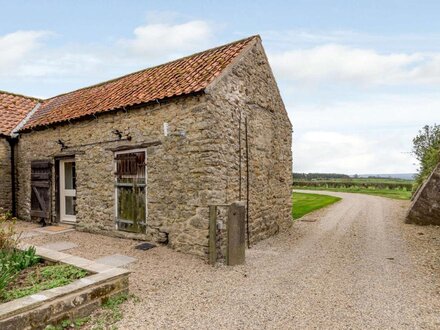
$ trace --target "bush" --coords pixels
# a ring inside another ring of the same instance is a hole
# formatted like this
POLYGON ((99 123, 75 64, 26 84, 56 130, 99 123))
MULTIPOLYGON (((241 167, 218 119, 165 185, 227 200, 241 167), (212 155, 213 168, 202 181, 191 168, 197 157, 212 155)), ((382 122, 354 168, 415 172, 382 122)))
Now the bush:
POLYGON ((0 208, 0 250, 6 250, 15 249, 17 246, 19 238, 15 230, 16 219, 12 217, 9 212, 5 212, 0 208))
POLYGON ((31 247, 24 251, 15 249, 5 250, 0 250, 0 297, 3 296, 4 290, 20 271, 36 264, 40 261, 40 258, 36 255, 36 251, 34 247, 31 247))
POLYGON ((413 140, 413 147, 412 154, 416 157, 420 164, 413 189, 413 192, 418 191, 417 190, 429 176, 439 162, 440 160, 440 125, 435 124, 431 126, 427 125, 422 128, 417 136, 413 140))

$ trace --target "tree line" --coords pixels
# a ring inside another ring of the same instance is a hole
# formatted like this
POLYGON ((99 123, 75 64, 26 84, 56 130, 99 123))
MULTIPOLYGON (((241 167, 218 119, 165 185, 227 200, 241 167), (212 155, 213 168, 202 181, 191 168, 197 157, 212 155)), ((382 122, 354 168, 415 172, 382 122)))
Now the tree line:
POLYGON ((350 179, 350 176, 345 174, 329 173, 293 173, 293 179, 296 180, 312 180, 321 179, 319 180, 326 179, 350 179))
POLYGON ((415 190, 426 180, 437 165, 440 161, 440 125, 434 124, 433 126, 426 125, 419 131, 417 136, 413 140, 413 144, 412 153, 416 158, 419 162, 419 166, 415 180, 415 190))

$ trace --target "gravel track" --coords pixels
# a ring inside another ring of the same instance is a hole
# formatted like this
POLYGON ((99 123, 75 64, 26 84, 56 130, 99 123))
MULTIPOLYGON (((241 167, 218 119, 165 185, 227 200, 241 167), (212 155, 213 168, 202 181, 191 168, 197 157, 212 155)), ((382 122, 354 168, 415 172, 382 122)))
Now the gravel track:
POLYGON ((178 253, 164 247, 158 247, 148 251, 139 251, 132 248, 139 242, 77 232, 36 237, 25 240, 37 244, 65 240, 77 243, 79 247, 65 252, 92 259, 117 253, 136 257, 138 261, 128 266, 133 272, 130 278, 130 289, 141 301, 131 300, 121 306, 125 318, 117 323, 118 329, 157 329, 161 328, 184 329, 247 329, 310 328, 357 329, 374 328, 389 329, 440 328, 440 296, 438 251, 440 231, 439 227, 419 227, 402 223, 409 202, 365 195, 328 192, 315 192, 342 197, 341 201, 327 208, 305 216, 288 231, 259 243, 247 251, 246 266, 229 267, 221 266, 214 268, 194 257, 178 253))

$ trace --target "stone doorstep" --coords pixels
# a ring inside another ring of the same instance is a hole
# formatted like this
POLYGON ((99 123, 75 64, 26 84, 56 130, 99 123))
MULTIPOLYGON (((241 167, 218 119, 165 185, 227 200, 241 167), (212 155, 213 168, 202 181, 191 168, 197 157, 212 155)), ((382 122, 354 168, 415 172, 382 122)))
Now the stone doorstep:
MULTIPOLYGON (((49 289, 30 296, 23 297, 0 305, 0 320, 3 320, 14 315, 36 308, 42 304, 63 296, 69 295, 99 284, 116 280, 121 277, 130 275, 131 271, 97 263, 93 261, 40 247, 36 247, 36 251, 38 255, 45 259, 56 262, 60 262, 78 267, 86 270, 94 274, 88 276, 84 278, 75 281, 65 286, 49 289)), ((29 244, 23 243, 19 245, 19 249, 25 249, 29 247, 29 244)))

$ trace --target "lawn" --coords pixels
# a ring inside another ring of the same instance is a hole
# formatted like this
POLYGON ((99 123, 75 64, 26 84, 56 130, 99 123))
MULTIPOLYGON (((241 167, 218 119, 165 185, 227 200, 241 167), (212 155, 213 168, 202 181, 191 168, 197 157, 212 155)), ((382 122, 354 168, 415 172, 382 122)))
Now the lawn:
POLYGON ((412 195, 411 191, 395 189, 380 189, 370 188, 348 187, 340 187, 336 188, 324 187, 294 187, 295 189, 306 190, 311 190, 328 191, 339 192, 358 193, 378 196, 385 197, 402 200, 409 200, 412 195))
POLYGON ((292 213, 293 219, 297 219, 311 212, 327 206, 332 204, 340 200, 341 198, 325 195, 315 194, 301 193, 293 192, 293 202, 292 213))

